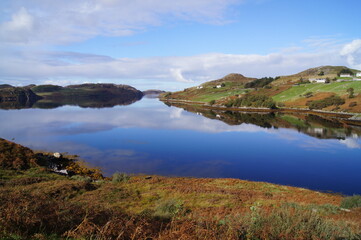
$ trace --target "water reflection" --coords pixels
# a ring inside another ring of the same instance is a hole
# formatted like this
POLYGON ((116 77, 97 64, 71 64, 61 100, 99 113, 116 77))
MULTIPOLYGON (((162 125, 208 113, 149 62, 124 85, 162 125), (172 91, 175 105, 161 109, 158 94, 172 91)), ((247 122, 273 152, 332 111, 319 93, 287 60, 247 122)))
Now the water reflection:
POLYGON ((112 108, 110 107, 129 105, 138 101, 143 97, 140 95, 125 96, 121 95, 99 95, 93 96, 91 95, 87 96, 82 96, 72 95, 70 96, 54 97, 50 99, 48 98, 41 99, 39 98, 20 98, 12 99, 12 101, 0 101, 0 109, 25 109, 32 108, 47 109, 51 109, 58 108, 64 106, 77 106, 83 108, 112 108))
POLYGON ((25 109, 18 111, 10 111, 0 110, 0 117, 2 121, 0 128, 0 137, 17 142, 32 148, 51 151, 67 152, 79 155, 91 164, 102 167, 108 175, 116 171, 135 173, 205 177, 228 177, 271 182, 346 193, 361 193, 361 177, 359 173, 361 169, 359 158, 361 151, 361 129, 335 120, 310 115, 270 114, 262 114, 204 110, 197 108, 187 108, 169 107, 155 99, 145 98, 131 105, 109 108, 93 109, 68 106, 51 109, 25 109))
POLYGON ((235 125, 250 124, 269 129, 273 128, 275 129, 284 128, 294 129, 310 136, 322 139, 340 139, 344 140, 347 138, 359 138, 361 135, 361 126, 350 125, 341 120, 338 120, 334 118, 310 114, 294 113, 290 114, 280 113, 250 113, 237 111, 219 110, 213 110, 205 108, 199 106, 195 106, 180 104, 178 108, 212 119, 216 119, 224 122, 230 125, 235 125))

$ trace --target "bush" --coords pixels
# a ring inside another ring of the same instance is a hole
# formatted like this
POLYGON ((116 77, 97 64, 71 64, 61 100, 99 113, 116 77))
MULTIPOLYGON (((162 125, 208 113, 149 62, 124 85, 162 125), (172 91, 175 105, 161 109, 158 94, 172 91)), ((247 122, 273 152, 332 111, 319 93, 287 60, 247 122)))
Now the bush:
POLYGON ((273 77, 265 77, 263 78, 257 79, 251 82, 246 83, 244 86, 246 88, 261 88, 267 85, 276 79, 272 78, 273 77))
POLYGON ((215 104, 215 100, 212 100, 208 103, 211 105, 215 104))
POLYGON ((234 100, 232 100, 226 103, 226 106, 229 107, 235 106, 236 107, 256 107, 254 108, 262 107, 266 108, 275 109, 276 108, 276 104, 273 100, 273 99, 267 96, 263 95, 246 95, 242 97, 234 100))
POLYGON ((278 102, 277 105, 279 107, 285 107, 285 104, 282 102, 278 102))
POLYGON ((352 88, 348 88, 347 91, 349 94, 349 98, 354 98, 354 89, 352 88))
POLYGON ((121 173, 117 172, 113 174, 112 177, 112 182, 115 183, 124 182, 128 182, 130 178, 130 176, 125 173, 121 173))
POLYGON ((296 203, 294 206, 290 205, 285 205, 268 213, 265 211, 261 211, 254 207, 251 209, 252 213, 243 220, 244 223, 242 235, 248 237, 244 239, 263 239, 276 240, 285 239, 283 240, 292 239, 354 239, 355 236, 351 228, 345 223, 341 222, 337 222, 323 218, 320 215, 317 211, 304 209, 296 203))
POLYGON ((154 215, 161 217, 167 218, 171 218, 175 216, 180 213, 183 209, 183 204, 181 201, 173 199, 171 199, 160 203, 156 208, 154 215))
POLYGON ((313 93, 311 92, 307 92, 307 93, 303 95, 307 98, 314 96, 313 95, 313 93))
POLYGON ((340 206, 343 208, 347 208, 348 209, 361 207, 361 195, 355 195, 351 197, 345 197, 342 201, 340 206))
POLYGON ((70 178, 73 180, 85 182, 89 182, 88 183, 92 182, 92 179, 88 176, 75 175, 70 178))
POLYGON ((344 104, 345 102, 345 100, 338 96, 331 96, 324 99, 307 102, 306 106, 307 105, 308 105, 310 109, 322 109, 326 107, 334 105, 338 106, 344 104))
POLYGON ((353 75, 354 74, 350 69, 346 68, 342 69, 338 74, 339 77, 341 74, 349 74, 353 75))

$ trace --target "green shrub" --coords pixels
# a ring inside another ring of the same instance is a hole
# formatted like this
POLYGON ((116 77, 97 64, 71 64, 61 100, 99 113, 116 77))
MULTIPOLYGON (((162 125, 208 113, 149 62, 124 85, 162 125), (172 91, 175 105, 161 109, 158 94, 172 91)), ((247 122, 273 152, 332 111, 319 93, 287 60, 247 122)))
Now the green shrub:
POLYGON ((263 107, 267 108, 274 109, 276 108, 276 104, 273 100, 273 99, 267 96, 263 95, 248 95, 248 94, 244 96, 243 97, 232 100, 227 103, 226 104, 227 107, 235 106, 236 107, 263 107))
POLYGON ((356 195, 349 197, 345 197, 341 203, 341 207, 343 208, 347 208, 348 209, 361 207, 361 195, 356 195))
POLYGON ((258 210, 257 208, 253 209, 251 214, 245 217, 242 222, 244 223, 241 235, 245 236, 245 239, 267 239, 271 240, 306 239, 358 239, 354 232, 347 223, 333 221, 321 217, 319 213, 313 209, 309 210, 305 209, 297 204, 293 205, 284 205, 268 214, 266 211, 258 210))
POLYGON ((88 176, 75 175, 70 178, 73 180, 87 182, 89 183, 92 182, 92 179, 88 176))
POLYGON ((281 102, 278 102, 277 105, 279 107, 285 107, 285 104, 281 102))
POLYGON ((303 95, 307 98, 314 96, 313 95, 313 93, 311 92, 307 92, 307 93, 303 95))
POLYGON ((130 176, 125 173, 121 173, 117 172, 113 174, 112 177, 112 182, 115 183, 124 182, 128 182, 130 178, 130 176))
POLYGON ((175 216, 180 213, 183 209, 183 204, 181 201, 173 199, 172 199, 161 202, 157 207, 156 207, 154 215, 161 217, 167 218, 171 218, 175 216))
POLYGON ((276 79, 272 78, 273 77, 265 77, 263 78, 257 79, 251 82, 246 83, 244 86, 246 88, 261 88, 267 85, 276 79))
POLYGON ((307 102, 307 106, 308 105, 310 109, 322 109, 326 107, 334 105, 337 106, 341 105, 345 103, 345 100, 340 97, 335 95, 336 96, 331 96, 321 100, 318 100, 307 102))

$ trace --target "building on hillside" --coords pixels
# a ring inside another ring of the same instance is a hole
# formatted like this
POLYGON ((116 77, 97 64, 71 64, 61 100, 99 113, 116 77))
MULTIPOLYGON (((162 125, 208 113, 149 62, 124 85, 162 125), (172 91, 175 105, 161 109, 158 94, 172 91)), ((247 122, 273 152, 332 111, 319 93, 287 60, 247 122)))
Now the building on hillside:
POLYGON ((319 79, 321 78, 317 79, 313 78, 314 79, 309 79, 310 82, 317 83, 326 83, 326 79, 319 79))
POLYGON ((352 77, 351 74, 347 73, 348 74, 340 74, 340 77, 352 77))
POLYGON ((203 89, 203 86, 197 86, 197 89, 203 89))
POLYGON ((217 85, 216 88, 221 88, 223 86, 221 85, 217 85))

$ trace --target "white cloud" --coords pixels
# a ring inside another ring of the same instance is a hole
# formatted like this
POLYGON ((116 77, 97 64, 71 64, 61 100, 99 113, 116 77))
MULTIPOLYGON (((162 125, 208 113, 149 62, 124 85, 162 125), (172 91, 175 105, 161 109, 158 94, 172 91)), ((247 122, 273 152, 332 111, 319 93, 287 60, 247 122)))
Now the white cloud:
POLYGON ((13 14, 10 21, 3 22, 0 26, 0 41, 16 42, 28 42, 29 40, 30 35, 34 29, 34 20, 33 16, 29 14, 27 10, 24 8, 20 8, 19 11, 13 14))
POLYGON ((337 53, 337 49, 312 53, 304 53, 300 52, 290 53, 275 53, 264 55, 245 55, 214 53, 191 56, 169 57, 131 58, 122 58, 116 59, 105 56, 64 52, 9 52, 0 59, 0 77, 5 83, 14 84, 13 79, 24 79, 23 83, 19 80, 18 84, 41 83, 52 81, 57 85, 57 81, 74 83, 78 80, 90 82, 99 82, 99 78, 103 81, 130 84, 140 80, 144 83, 153 82, 161 82, 166 83, 170 86, 177 82, 185 87, 197 84, 192 82, 202 82, 219 78, 229 73, 235 72, 251 77, 273 76, 291 74, 313 67, 323 65, 346 65, 344 57, 337 53))
POLYGON ((170 71, 171 76, 177 81, 181 82, 190 83, 194 82, 193 80, 189 79, 189 80, 184 78, 184 76, 182 74, 182 69, 176 68, 177 69, 171 68, 170 71))
POLYGON ((347 59, 347 63, 352 67, 361 69, 361 39, 356 39, 352 41, 352 42, 345 45, 340 52, 340 53, 342 56, 346 56, 347 59))
POLYGON ((97 36, 126 36, 145 29, 150 26, 157 26, 175 19, 203 22, 215 24, 223 23, 229 20, 225 17, 227 9, 232 5, 243 0, 189 0, 175 1, 153 0, 79 0, 75 1, 71 0, 54 1, 44 0, 2 0, 1 6, 10 5, 1 11, 5 17, 10 14, 16 12, 11 17, 11 21, 2 21, 0 31, 0 41, 16 43, 24 43, 28 42, 35 43, 44 43, 48 44, 65 43, 84 40, 97 36), (37 25, 36 29, 33 25, 37 25))

